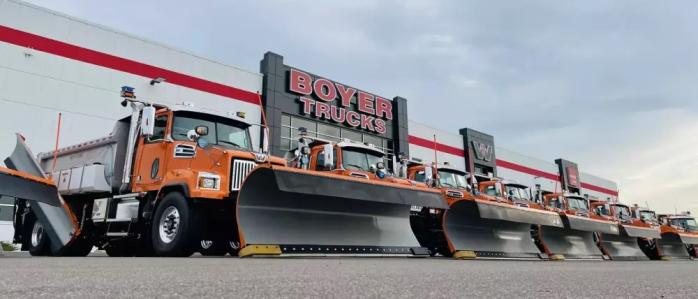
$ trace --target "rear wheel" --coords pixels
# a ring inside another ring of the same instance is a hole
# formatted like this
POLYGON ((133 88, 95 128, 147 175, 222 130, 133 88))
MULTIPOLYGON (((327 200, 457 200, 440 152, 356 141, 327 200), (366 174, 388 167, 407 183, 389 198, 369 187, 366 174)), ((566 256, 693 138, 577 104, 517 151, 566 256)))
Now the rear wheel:
POLYGON ((50 249, 48 237, 44 228, 40 221, 34 217, 33 222, 30 225, 30 230, 28 243, 29 247, 29 253, 33 256, 45 256, 50 253, 50 249))
POLYGON ((227 253, 231 255, 232 256, 238 256, 240 248, 240 243, 236 241, 227 241, 226 244, 227 253))
POLYGON ((184 196, 177 192, 173 192, 166 195, 158 206, 153 221, 151 233, 154 253, 159 256, 180 257, 190 256, 194 251, 199 240, 197 237, 199 224, 194 210, 184 196))
POLYGON ((200 247, 199 252, 204 256, 223 256, 227 253, 226 242, 222 241, 200 240, 200 247))

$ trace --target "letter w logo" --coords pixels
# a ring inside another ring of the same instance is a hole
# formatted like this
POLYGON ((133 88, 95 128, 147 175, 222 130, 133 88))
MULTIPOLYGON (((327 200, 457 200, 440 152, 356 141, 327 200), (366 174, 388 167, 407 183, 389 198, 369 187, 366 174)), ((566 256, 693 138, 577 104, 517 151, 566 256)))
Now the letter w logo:
POLYGON ((484 144, 477 141, 472 141, 473 149, 475 155, 478 160, 483 160, 487 162, 491 162, 493 157, 493 146, 490 144, 484 144))

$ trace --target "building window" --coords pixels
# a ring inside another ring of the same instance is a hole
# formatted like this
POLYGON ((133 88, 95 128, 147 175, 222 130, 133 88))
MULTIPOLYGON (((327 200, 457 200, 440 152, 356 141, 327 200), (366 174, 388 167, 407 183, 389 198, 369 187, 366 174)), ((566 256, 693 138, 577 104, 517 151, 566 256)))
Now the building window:
POLYGON ((308 136, 312 138, 318 138, 335 142, 339 142, 343 139, 348 139, 356 142, 360 142, 372 144, 388 155, 393 155, 392 146, 392 140, 354 130, 347 128, 336 126, 299 117, 282 114, 280 127, 281 131, 280 150, 287 151, 297 147, 298 128, 302 127, 307 128, 308 136))

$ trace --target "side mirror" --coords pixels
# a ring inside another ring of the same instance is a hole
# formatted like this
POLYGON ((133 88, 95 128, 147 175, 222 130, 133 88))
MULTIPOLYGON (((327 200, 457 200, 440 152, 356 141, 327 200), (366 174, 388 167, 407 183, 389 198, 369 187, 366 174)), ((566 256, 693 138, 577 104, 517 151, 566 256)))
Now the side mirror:
POLYGON ((196 141, 199 137, 195 130, 190 130, 188 131, 187 132, 187 138, 191 141, 196 141))
POLYGON ((156 109, 152 106, 143 107, 141 114, 141 120, 140 124, 141 128, 141 136, 148 137, 153 135, 155 127, 155 115, 156 109))
POLYGON ((196 126, 195 129, 196 134, 200 136, 207 136, 209 131, 209 128, 206 126, 200 125, 202 126, 196 126))
POLYGON ((329 169, 333 168, 334 156, 334 150, 332 145, 330 144, 325 144, 323 147, 324 165, 321 165, 324 167, 329 169))
MULTIPOLYGON (((192 141, 195 141, 197 145, 201 148, 207 148, 209 144, 207 140, 205 138, 201 138, 201 137, 197 132, 198 129, 202 127, 206 128, 207 131, 207 127, 203 126, 199 126, 194 130, 189 130, 187 133, 187 138, 192 141)), ((204 132, 207 133, 209 132, 204 132)))
POLYGON ((495 192, 496 196, 502 196, 502 192, 501 194, 502 188, 502 184, 500 182, 496 182, 495 185, 495 190, 496 188, 495 192))
POLYGON ((432 167, 428 166, 424 168, 424 171, 425 181, 429 181, 433 180, 433 171, 432 167))
POLYGON ((263 135, 262 144, 262 152, 264 153, 268 153, 269 151, 269 130, 267 127, 263 127, 262 131, 263 135))

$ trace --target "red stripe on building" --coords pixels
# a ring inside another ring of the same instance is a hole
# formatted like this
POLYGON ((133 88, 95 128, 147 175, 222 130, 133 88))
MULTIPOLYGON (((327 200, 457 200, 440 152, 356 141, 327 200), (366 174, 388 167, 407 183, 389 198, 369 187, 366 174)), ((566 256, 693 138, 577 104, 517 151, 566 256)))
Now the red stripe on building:
POLYGON ((587 189, 603 193, 608 194, 614 196, 618 196, 618 192, 614 190, 609 189, 597 186, 582 182, 581 185, 581 187, 587 189))
POLYGON ((556 181, 560 180, 559 179, 558 175, 542 171, 521 165, 514 163, 502 160, 497 159, 496 164, 497 166, 506 168, 512 170, 528 174, 535 176, 544 178, 556 181))
MULTIPOLYGON (((433 140, 425 139, 411 135, 408 135, 409 143, 419 146, 431 149, 435 147, 438 151, 463 157, 465 156, 464 150, 436 142, 436 146, 433 140)), ((503 160, 497 159, 496 164, 497 166, 524 173, 535 176, 557 181, 560 179, 557 174, 550 173, 503 160)), ((614 196, 618 196, 618 191, 597 186, 582 182, 580 187, 587 189, 603 193, 614 196)))
POLYGON ((159 77, 166 78, 166 82, 177 85, 217 95, 254 104, 259 104, 257 93, 251 92, 214 82, 173 71, 89 49, 22 31, 0 25, 0 41, 10 43, 18 46, 25 47, 79 61, 152 79, 159 77))
POLYGON ((408 138, 408 142, 422 147, 428 148, 433 150, 435 148, 439 151, 446 153, 463 157, 466 155, 463 150, 458 148, 439 143, 435 143, 433 140, 429 140, 418 137, 409 134, 408 138))

